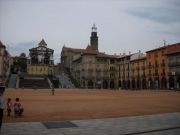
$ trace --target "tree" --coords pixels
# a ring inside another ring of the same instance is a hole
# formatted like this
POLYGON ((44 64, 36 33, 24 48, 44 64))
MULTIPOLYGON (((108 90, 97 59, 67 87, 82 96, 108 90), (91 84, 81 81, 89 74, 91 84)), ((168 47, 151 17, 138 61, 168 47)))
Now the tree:
POLYGON ((46 51, 44 55, 44 64, 49 64, 49 57, 50 57, 48 53, 48 52, 47 48, 46 51))
POLYGON ((31 59, 31 63, 36 64, 38 63, 38 56, 37 49, 35 48, 33 48, 30 52, 31 59))

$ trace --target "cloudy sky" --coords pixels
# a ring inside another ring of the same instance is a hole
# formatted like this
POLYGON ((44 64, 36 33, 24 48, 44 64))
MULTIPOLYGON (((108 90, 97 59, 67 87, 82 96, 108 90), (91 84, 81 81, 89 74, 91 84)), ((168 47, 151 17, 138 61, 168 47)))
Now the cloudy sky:
POLYGON ((61 50, 64 44, 68 47, 85 49, 90 42, 91 28, 95 22, 96 25, 99 39, 99 51, 109 54, 119 54, 124 52, 128 53, 130 51, 134 53, 140 50, 144 53, 149 50, 164 45, 164 39, 168 45, 180 42, 180 0, 0 0, 0 40, 7 48, 12 56, 19 56, 23 51, 27 56, 30 48, 37 47, 42 38, 46 41, 48 48, 54 49, 54 55, 55 63, 59 62, 61 50))

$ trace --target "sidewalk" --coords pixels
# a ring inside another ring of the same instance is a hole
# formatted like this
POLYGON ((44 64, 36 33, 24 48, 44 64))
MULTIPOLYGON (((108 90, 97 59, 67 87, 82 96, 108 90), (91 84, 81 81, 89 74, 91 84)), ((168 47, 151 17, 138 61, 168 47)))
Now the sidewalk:
POLYGON ((111 118, 101 119, 79 120, 65 121, 43 122, 32 122, 10 123, 4 123, 2 124, 2 128, 1 135, 56 135, 180 135, 180 112, 176 112, 178 113, 171 113, 152 115, 141 116, 133 117, 111 118))

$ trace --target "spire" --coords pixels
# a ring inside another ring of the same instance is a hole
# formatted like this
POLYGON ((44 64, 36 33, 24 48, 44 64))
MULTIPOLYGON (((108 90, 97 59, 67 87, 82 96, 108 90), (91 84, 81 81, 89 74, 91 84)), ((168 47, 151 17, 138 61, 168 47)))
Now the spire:
POLYGON ((95 22, 92 28, 92 32, 97 32, 97 27, 95 26, 95 22))
POLYGON ((47 46, 46 42, 45 42, 43 38, 40 43, 37 45, 42 46, 47 46))

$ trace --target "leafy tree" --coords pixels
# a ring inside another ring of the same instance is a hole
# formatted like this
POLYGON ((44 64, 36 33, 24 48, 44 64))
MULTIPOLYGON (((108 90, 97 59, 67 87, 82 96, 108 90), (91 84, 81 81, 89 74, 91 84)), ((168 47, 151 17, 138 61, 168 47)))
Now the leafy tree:
POLYGON ((35 48, 33 48, 30 53, 31 59, 31 63, 33 64, 37 64, 38 62, 38 56, 37 49, 35 48))
POLYGON ((48 53, 48 52, 47 48, 46 51, 44 55, 44 64, 49 64, 49 57, 50 57, 48 53))

